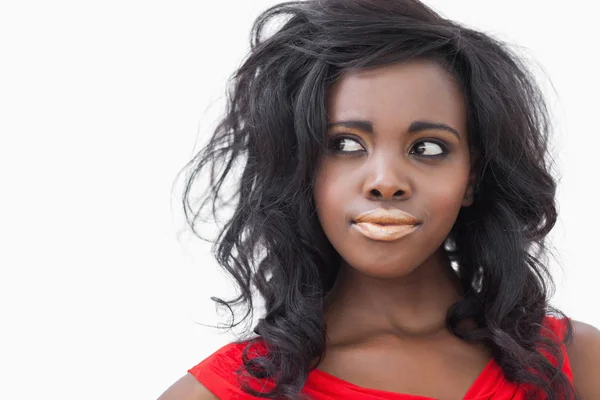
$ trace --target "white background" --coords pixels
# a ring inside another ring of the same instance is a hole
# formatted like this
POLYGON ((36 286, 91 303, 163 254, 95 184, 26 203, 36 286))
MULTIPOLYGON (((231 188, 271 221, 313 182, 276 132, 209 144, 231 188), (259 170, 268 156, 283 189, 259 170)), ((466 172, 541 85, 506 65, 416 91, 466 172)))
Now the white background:
MULTIPOLYGON (((177 174, 194 153, 197 137, 207 136, 222 110, 225 82, 247 51, 250 23, 271 0, 187 1, 178 0, 20 1, 0 3, 0 324, 0 399, 154 399, 189 368, 232 338, 195 323, 215 324, 218 318, 209 296, 229 294, 228 281, 219 273, 206 244, 190 240, 183 227, 179 183, 171 193, 177 174)), ((560 220, 551 235, 559 257, 553 265, 559 289, 552 302, 575 318, 600 327, 597 245, 600 216, 597 209, 600 138, 597 120, 600 88, 597 21, 594 2, 581 0, 565 2, 531 1, 431 0, 427 3, 447 16, 522 46, 540 64, 556 91, 547 90, 558 130, 555 142, 562 177, 559 194, 560 220)))

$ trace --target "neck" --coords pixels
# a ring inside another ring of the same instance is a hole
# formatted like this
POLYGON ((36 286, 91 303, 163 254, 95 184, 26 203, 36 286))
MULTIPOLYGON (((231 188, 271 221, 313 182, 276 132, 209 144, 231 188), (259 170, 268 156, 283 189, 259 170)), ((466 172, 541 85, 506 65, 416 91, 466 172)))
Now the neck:
POLYGON ((448 257, 441 247, 427 260, 408 275, 395 278, 379 278, 366 275, 348 265, 343 260, 335 286, 328 296, 325 317, 329 337, 334 341, 342 342, 351 338, 364 335, 371 337, 378 334, 391 334, 402 337, 424 337, 446 331, 446 315, 449 307, 461 298, 463 294, 458 276, 452 269, 448 257), (354 332, 349 336, 350 331, 354 332))

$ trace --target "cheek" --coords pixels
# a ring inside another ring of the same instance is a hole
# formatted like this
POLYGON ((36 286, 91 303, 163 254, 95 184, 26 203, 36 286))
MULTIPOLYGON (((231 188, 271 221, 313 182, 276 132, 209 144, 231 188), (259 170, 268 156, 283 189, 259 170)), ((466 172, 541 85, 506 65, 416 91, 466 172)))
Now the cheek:
POLYGON ((467 187, 468 183, 467 173, 458 172, 450 176, 441 175, 425 187, 421 188, 423 192, 419 197, 426 203, 425 208, 429 214, 430 218, 437 220, 441 223, 446 224, 450 223, 453 224, 461 208, 467 187))
POLYGON ((466 188, 466 183, 462 182, 449 183, 447 180, 431 187, 429 194, 430 197, 436 200, 437 206, 447 208, 458 208, 462 202, 466 188))
POLYGON ((328 204, 332 201, 331 196, 331 187, 330 183, 332 179, 325 165, 321 165, 316 172, 314 185, 313 192, 313 196, 316 208, 320 218, 322 217, 322 213, 328 208, 328 204))
POLYGON ((350 188, 350 180, 343 178, 344 174, 338 172, 332 163, 324 162, 318 167, 315 177, 313 195, 318 217, 327 235, 335 224, 343 221, 344 217, 346 203, 350 200, 348 196, 350 188))

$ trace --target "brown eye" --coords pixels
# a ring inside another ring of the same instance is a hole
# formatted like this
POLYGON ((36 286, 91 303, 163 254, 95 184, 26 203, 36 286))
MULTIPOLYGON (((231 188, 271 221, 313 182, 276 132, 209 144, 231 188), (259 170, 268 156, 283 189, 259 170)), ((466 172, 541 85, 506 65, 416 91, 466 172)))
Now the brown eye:
POLYGON ((347 137, 343 137, 339 138, 336 138, 330 141, 330 148, 336 152, 345 153, 352 153, 361 151, 365 151, 363 147, 359 142, 354 139, 347 137))
POLYGON ((424 156, 438 156, 442 155, 446 153, 445 147, 441 144, 431 141, 422 141, 417 144, 413 149, 412 153, 424 156))

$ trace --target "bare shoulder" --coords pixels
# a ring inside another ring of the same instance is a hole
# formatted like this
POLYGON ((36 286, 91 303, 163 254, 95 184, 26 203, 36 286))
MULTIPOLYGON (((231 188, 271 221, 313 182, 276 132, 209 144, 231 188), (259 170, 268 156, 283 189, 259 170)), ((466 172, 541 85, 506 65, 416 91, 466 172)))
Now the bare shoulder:
POLYGON ((568 354, 573 374, 573 382, 576 389, 580 396, 584 399, 600 399, 600 381, 598 378, 600 375, 600 330, 588 324, 578 321, 572 320, 573 328, 573 341, 568 347, 568 354))
POLYGON ((188 373, 181 378, 168 388, 157 400, 218 400, 218 398, 213 394, 192 375, 188 373))

